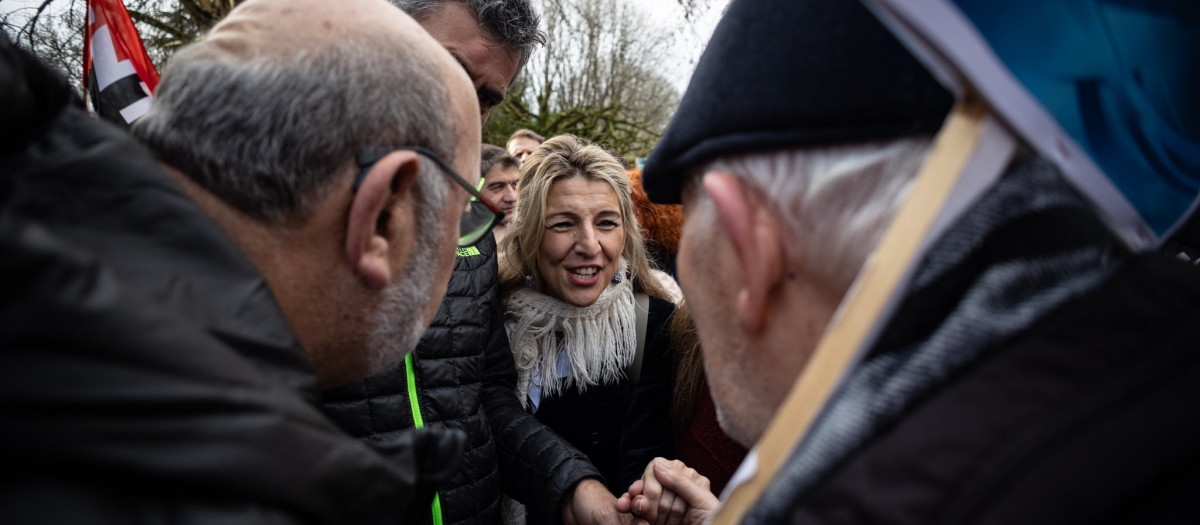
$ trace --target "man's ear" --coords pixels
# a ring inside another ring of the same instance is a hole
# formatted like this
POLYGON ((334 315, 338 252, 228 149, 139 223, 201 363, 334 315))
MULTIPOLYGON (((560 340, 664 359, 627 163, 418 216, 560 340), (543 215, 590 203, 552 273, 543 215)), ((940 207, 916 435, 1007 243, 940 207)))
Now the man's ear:
MULTIPOLYGON (((397 150, 383 157, 370 168, 353 197, 350 206, 346 228, 346 255, 351 267, 370 289, 381 289, 389 283, 392 275, 393 253, 397 248, 407 252, 408 246, 393 246, 401 237, 396 230, 414 224, 411 217, 407 220, 392 216, 399 202, 411 201, 413 185, 420 170, 420 160, 417 153, 406 150, 397 150)), ((410 244, 414 236, 410 233, 404 237, 410 244)))
POLYGON ((764 329, 772 300, 772 294, 786 281, 787 273, 783 231, 776 217, 761 197, 752 191, 738 178, 730 174, 715 171, 704 174, 703 187, 712 200, 722 227, 728 235, 741 267, 741 281, 736 300, 736 312, 741 328, 749 334, 758 334, 764 329))

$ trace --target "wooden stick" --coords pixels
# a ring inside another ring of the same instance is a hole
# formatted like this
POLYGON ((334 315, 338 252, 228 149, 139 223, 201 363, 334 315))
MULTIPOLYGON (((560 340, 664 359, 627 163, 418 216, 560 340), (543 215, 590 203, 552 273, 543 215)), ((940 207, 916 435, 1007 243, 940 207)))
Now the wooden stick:
POLYGON ((764 491, 814 421, 841 378, 909 266, 916 263, 917 250, 978 144, 988 109, 982 102, 969 98, 960 102, 952 109, 915 181, 909 197, 897 213, 845 299, 840 314, 834 318, 802 373, 756 446, 758 467, 755 474, 733 490, 714 518, 713 525, 730 525, 740 522, 764 491))

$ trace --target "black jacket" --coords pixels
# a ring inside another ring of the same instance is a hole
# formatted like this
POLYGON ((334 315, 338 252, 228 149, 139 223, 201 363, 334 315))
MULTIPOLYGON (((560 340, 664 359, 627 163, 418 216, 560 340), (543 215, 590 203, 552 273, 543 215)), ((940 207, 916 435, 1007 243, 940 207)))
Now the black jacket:
MULTIPOLYGON (((503 308, 498 298, 496 244, 490 235, 474 247, 460 250, 442 307, 411 357, 420 415, 427 427, 465 430, 469 441, 461 467, 439 492, 443 523, 500 523, 502 492, 525 504, 530 523, 556 523, 561 520, 560 506, 563 493, 583 478, 600 476, 584 454, 564 442, 522 409, 514 393, 516 374, 502 320, 503 308)), ((325 411, 351 434, 372 441, 394 435, 415 426, 405 366, 401 366, 326 393, 325 411)))
POLYGON ((1188 265, 1157 254, 1144 254, 1127 264, 1103 286, 1067 306, 1002 351, 989 353, 841 465, 791 512, 793 523, 1002 524, 1195 523, 1195 495, 1200 489, 1200 425, 1195 416, 1200 407, 1200 351, 1200 273, 1188 265))
POLYGON ((414 432, 373 449, 341 432, 318 410, 315 375, 261 276, 226 235, 161 171, 150 154, 122 130, 91 118, 74 104, 64 82, 0 38, 1 134, 12 139, 0 148, 0 411, 0 523, 83 523, 202 522, 225 523, 399 523, 426 515, 433 485, 446 478, 462 446, 461 436, 414 432))
POLYGON ((1200 421, 1193 416, 1200 408, 1200 273, 1187 264, 1156 254, 1130 255, 1047 161, 1022 159, 936 243, 919 266, 897 310, 866 357, 846 378, 818 421, 749 514, 744 523, 1039 524, 1086 523, 1194 523, 1194 495, 1200 488, 1200 421))
POLYGON ((641 374, 636 385, 627 380, 620 383, 590 386, 582 392, 571 388, 554 397, 543 397, 536 412, 537 418, 587 454, 604 476, 608 489, 616 495, 624 493, 632 482, 640 478, 649 462, 656 457, 675 458, 673 433, 668 410, 672 397, 674 352, 669 332, 673 303, 651 297, 641 374))

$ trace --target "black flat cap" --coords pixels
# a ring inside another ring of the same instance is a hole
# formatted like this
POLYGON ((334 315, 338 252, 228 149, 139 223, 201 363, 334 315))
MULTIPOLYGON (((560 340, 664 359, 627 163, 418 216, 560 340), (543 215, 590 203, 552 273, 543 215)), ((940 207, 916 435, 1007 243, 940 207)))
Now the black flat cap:
POLYGON ((953 102, 952 97, 873 15, 857 0, 733 0, 704 52, 679 107, 663 137, 644 165, 643 183, 650 199, 660 203, 678 203, 688 169, 723 155, 815 145, 876 140, 937 131, 953 102))

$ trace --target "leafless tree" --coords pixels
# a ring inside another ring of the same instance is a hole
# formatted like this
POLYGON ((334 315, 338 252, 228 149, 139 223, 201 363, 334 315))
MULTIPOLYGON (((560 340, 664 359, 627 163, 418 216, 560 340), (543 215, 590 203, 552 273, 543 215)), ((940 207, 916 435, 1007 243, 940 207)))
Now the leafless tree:
MULTIPOLYGON (((570 132, 597 142, 630 156, 645 155, 656 142, 675 107, 680 95, 668 75, 687 74, 679 70, 678 57, 670 57, 671 40, 690 28, 688 24, 723 0, 677 0, 684 16, 676 24, 663 27, 651 23, 634 0, 540 0, 549 40, 510 90, 509 100, 494 112, 485 132, 485 141, 502 144, 512 130, 526 126, 548 135, 570 132)), ((86 15, 86 0, 43 0, 23 3, 26 7, 4 11, 0 26, 12 38, 64 72, 78 90, 82 85, 82 54, 86 15)), ((179 47, 196 39, 243 0, 124 0, 153 62, 161 69, 179 47)))
MULTIPOLYGON (((83 65, 82 61, 83 43, 86 33, 86 0, 42 0, 17 9, 8 10, 0 20, 0 26, 15 42, 31 50, 43 60, 59 69, 72 80, 74 86, 82 86, 83 65)), ((179 47, 193 41, 230 11, 240 0, 125 0, 125 4, 152 60, 160 69, 179 47)))
MULTIPOLYGON (((678 102, 679 94, 663 71, 669 71, 671 30, 654 26, 631 0, 547 0, 542 4, 548 43, 533 59, 485 132, 485 138, 502 143, 507 133, 518 127, 529 127, 548 136, 563 133, 575 134, 630 156, 644 156, 657 141, 678 102)), ((686 23, 681 20, 675 30, 680 30, 686 23)))

